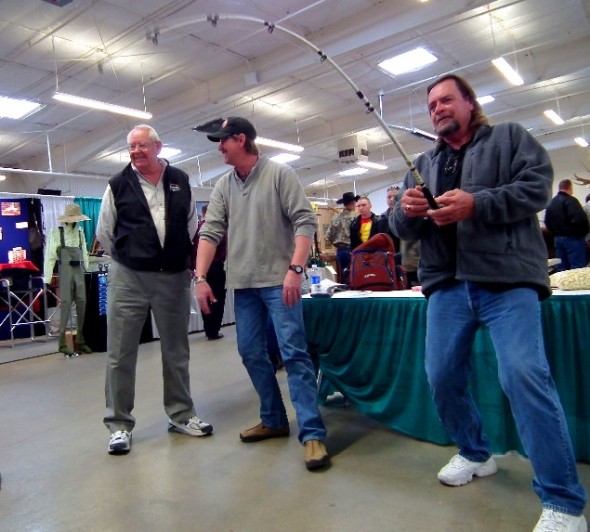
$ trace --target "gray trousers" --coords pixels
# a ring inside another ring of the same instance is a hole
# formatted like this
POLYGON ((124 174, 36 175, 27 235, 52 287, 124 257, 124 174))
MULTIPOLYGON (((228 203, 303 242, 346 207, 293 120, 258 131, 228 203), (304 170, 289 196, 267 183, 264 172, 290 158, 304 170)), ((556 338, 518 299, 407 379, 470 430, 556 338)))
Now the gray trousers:
POLYGON ((190 274, 189 270, 178 273, 135 271, 113 261, 109 270, 107 296, 107 368, 105 388, 106 406, 105 424, 111 432, 124 429, 131 431, 135 425, 135 419, 131 412, 134 407, 136 371, 140 335, 151 308, 160 337, 163 369, 163 398, 165 411, 170 419, 181 423, 196 415, 190 391, 188 325, 190 309, 190 274))

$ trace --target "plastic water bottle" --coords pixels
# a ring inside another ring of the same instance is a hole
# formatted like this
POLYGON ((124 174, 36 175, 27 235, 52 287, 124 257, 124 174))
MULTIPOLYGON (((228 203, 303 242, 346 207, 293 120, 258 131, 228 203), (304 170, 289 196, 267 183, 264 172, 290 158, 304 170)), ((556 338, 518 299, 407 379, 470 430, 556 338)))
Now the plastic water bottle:
POLYGON ((310 290, 311 294, 318 293, 320 292, 321 275, 317 265, 313 264, 311 267, 310 276, 310 290))

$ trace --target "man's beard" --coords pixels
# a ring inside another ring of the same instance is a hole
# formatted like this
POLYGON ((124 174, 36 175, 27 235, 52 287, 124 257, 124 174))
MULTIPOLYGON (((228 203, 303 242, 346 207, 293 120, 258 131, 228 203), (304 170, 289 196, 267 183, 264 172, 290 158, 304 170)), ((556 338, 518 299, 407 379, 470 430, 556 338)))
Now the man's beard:
POLYGON ((460 125, 455 119, 451 118, 444 126, 435 128, 435 133, 443 138, 452 134, 456 132, 460 129, 460 125))

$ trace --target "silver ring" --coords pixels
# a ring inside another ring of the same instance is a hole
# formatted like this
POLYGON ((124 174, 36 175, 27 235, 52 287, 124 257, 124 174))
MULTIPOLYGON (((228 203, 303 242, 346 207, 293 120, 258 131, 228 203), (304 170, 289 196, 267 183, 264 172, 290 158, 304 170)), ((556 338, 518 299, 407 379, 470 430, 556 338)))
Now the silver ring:
POLYGON ((411 210, 411 205, 407 204, 406 206, 406 210, 408 211, 411 210))

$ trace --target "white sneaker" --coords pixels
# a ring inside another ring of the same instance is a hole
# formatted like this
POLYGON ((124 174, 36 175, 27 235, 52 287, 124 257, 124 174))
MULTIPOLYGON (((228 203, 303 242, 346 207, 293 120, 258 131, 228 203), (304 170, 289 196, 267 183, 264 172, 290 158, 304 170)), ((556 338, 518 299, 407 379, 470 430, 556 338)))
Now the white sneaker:
POLYGON ((448 464, 441 469, 438 473, 438 479, 444 484, 451 486, 461 486, 471 482, 473 476, 482 477, 491 475, 497 472, 497 466, 492 456, 485 462, 474 462, 469 460, 458 454, 451 458, 448 464))
POLYGON ((533 532, 587 532, 588 529, 586 520, 583 515, 575 516, 564 513, 551 509, 543 509, 541 516, 534 529, 533 532))
POLYGON ((169 423, 168 432, 177 432, 196 437, 207 436, 213 433, 213 426, 201 420, 196 416, 190 417, 190 419, 183 423, 178 423, 169 419, 169 423))
POLYGON ((116 455, 119 454, 125 454, 129 452, 131 447, 132 436, 130 432, 126 430, 119 430, 112 433, 109 440, 108 449, 108 453, 116 455))

